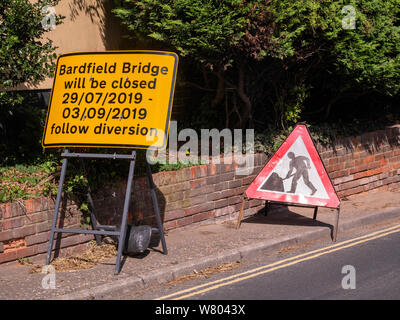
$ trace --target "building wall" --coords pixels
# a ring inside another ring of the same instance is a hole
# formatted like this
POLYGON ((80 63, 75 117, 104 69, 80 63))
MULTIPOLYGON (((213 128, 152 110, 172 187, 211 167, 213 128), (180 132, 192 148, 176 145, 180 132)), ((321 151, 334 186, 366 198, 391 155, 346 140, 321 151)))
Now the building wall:
MULTIPOLYGON (((241 197, 248 186, 265 165, 268 159, 264 154, 256 154, 254 163, 255 167, 252 174, 243 176, 235 174, 236 164, 213 164, 197 166, 169 172, 160 172, 153 175, 160 209, 165 230, 219 222, 226 220, 236 219, 240 211, 241 197)), ((340 198, 372 190, 396 190, 400 188, 400 126, 394 126, 387 129, 339 140, 330 146, 317 146, 328 173, 340 198)), ((0 263, 30 256, 44 254, 47 249, 54 206, 54 199, 38 198, 0 205, 0 263)), ((129 215, 129 222, 156 226, 151 198, 146 177, 134 177, 129 215)), ((121 181, 120 185, 103 189, 95 195, 95 203, 96 215, 102 224, 119 223, 122 211, 125 181, 121 181)), ((93 236, 63 234, 63 238, 57 238, 56 247, 60 254, 67 254, 79 247, 79 245, 93 239, 93 236)), ((81 214, 73 201, 64 201, 62 214, 60 220, 64 227, 80 228, 81 214)), ((254 199, 246 202, 244 216, 253 215, 263 208, 265 201, 254 199)))
MULTIPOLYGON (((56 26, 56 28, 45 33, 45 37, 53 41, 54 46, 57 47, 56 52, 57 55, 71 52, 90 51, 118 50, 121 46, 123 41, 120 24, 118 20, 111 14, 112 4, 112 0, 62 0, 55 8, 57 15, 65 16, 62 24, 56 26)), ((52 83, 52 79, 47 79, 36 87, 28 86, 22 86, 18 89, 37 89, 42 90, 51 89, 52 83)))

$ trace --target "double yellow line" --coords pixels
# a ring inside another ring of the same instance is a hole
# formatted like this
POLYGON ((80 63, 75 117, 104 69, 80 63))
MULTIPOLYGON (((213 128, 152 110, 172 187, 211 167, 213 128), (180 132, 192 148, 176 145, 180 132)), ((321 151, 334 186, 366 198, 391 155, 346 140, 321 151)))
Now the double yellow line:
POLYGON ((167 295, 160 297, 154 300, 163 300, 167 299, 176 300, 181 300, 226 286, 232 284, 280 269, 322 256, 331 253, 351 247, 376 239, 386 236, 390 234, 400 232, 400 225, 396 225, 388 228, 355 238, 348 240, 323 248, 315 250, 282 260, 237 274, 217 280, 183 290, 167 295))

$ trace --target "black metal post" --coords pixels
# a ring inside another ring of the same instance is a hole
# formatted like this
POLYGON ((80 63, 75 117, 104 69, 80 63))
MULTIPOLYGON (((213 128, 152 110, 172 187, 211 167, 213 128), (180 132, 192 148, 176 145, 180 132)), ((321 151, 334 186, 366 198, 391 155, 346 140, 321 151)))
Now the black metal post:
POLYGON ((340 205, 337 209, 337 213, 335 227, 333 241, 336 242, 337 238, 338 229, 339 223, 340 207, 340 205))
POLYGON ((149 164, 146 159, 146 170, 150 188, 153 204, 154 209, 158 227, 160 233, 163 250, 163 254, 168 254, 165 238, 163 228, 162 222, 156 194, 155 189, 155 185, 152 176, 151 168, 149 164))
MULTIPOLYGON (((55 232, 57 223, 60 204, 62 195, 63 185, 65 178, 66 171, 67 165, 67 158, 64 158, 63 161, 60 177, 57 196, 56 201, 51 229, 49 245, 46 258, 46 265, 49 265, 51 256, 52 246, 53 248, 54 236, 55 232)), ((64 152, 68 154, 68 149, 67 148, 64 152)))
MULTIPOLYGON (((88 188, 87 195, 90 206, 90 215, 92 228, 95 230, 98 229, 98 225, 97 220, 95 214, 94 202, 91 196, 91 190, 89 186, 88 188)), ((95 234, 96 243, 100 246, 102 244, 101 235, 97 234, 95 234)))
POLYGON ((270 204, 271 203, 267 200, 265 203, 264 212, 264 216, 267 216, 268 215, 268 211, 270 204))
POLYGON ((317 217, 318 207, 315 207, 314 209, 313 220, 316 220, 317 217))
POLYGON ((125 242, 126 233, 127 225, 127 221, 129 206, 131 195, 132 180, 133 180, 135 164, 136 155, 136 151, 132 151, 133 160, 130 161, 130 164, 127 184, 125 197, 123 213, 122 218, 120 232, 117 257, 115 269, 115 274, 119 274, 120 270, 120 266, 122 253, 125 242))

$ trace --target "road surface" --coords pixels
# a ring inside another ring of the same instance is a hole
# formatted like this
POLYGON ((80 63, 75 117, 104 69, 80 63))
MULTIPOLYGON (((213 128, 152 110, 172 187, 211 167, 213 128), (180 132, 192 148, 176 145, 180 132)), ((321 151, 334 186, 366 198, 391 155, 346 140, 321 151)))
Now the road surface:
POLYGON ((227 273, 222 273, 205 279, 201 278, 176 284, 169 286, 165 285, 140 293, 132 293, 132 296, 125 296, 124 299, 198 300, 249 300, 292 299, 296 300, 313 299, 400 299, 400 224, 391 227, 360 236, 335 243, 328 243, 303 250, 295 250, 272 257, 260 257, 256 263, 246 264, 227 273))

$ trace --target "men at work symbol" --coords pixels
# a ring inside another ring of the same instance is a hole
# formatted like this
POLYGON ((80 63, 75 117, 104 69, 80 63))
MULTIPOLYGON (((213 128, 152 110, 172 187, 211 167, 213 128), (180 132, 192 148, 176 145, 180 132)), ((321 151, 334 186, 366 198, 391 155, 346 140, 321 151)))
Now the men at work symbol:
POLYGON ((287 154, 290 160, 289 165, 289 170, 287 173, 285 178, 281 178, 276 172, 272 173, 260 189, 264 190, 268 190, 281 192, 285 192, 284 189, 283 181, 292 177, 291 187, 290 191, 286 191, 289 193, 295 193, 297 188, 298 180, 302 177, 305 184, 311 191, 311 196, 315 194, 317 190, 311 182, 310 183, 308 171, 310 168, 311 170, 310 161, 307 157, 303 156, 296 156, 292 151, 287 154), (293 173, 294 168, 296 171, 293 173))

